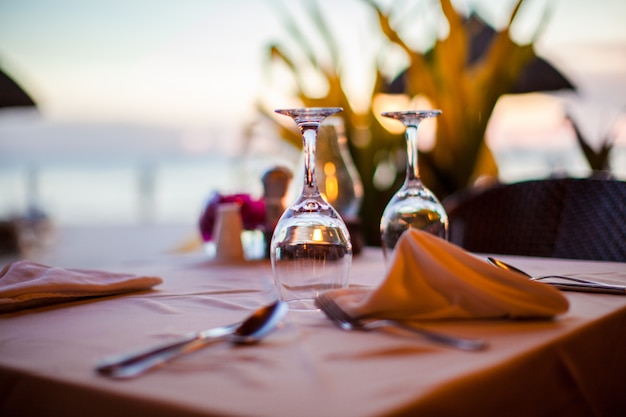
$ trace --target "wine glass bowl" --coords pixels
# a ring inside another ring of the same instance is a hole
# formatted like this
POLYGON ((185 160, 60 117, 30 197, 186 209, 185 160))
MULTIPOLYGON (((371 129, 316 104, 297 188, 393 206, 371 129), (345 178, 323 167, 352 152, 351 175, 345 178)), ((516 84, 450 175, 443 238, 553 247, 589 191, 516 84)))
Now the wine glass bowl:
POLYGON ((315 144, 319 127, 325 118, 342 110, 338 108, 303 108, 299 109, 276 110, 277 113, 291 117, 296 123, 303 137, 304 151, 304 181, 301 193, 294 203, 286 209, 275 227, 270 246, 270 254, 275 283, 281 299, 285 301, 291 309, 307 310, 315 309, 314 300, 324 290, 347 287, 352 257, 352 246, 347 228, 339 213, 321 196, 317 183, 315 172, 315 144))
POLYGON ((386 257, 392 251, 401 234, 410 227, 416 228, 425 231, 442 238, 447 238, 447 214, 432 192, 427 189, 422 187, 421 189, 416 188, 396 193, 388 203, 383 213, 381 221, 381 232, 382 246, 386 257))
POLYGON ((417 134, 418 126, 422 120, 440 115, 440 110, 413 110, 411 111, 385 112, 383 116, 398 120, 404 124, 407 150, 407 162, 406 177, 402 186, 392 197, 383 212, 380 225, 381 235, 381 243, 385 259, 389 261, 390 256, 400 236, 409 228, 416 228, 430 233, 447 240, 448 228, 448 219, 446 211, 437 198, 420 180, 417 162, 417 134))

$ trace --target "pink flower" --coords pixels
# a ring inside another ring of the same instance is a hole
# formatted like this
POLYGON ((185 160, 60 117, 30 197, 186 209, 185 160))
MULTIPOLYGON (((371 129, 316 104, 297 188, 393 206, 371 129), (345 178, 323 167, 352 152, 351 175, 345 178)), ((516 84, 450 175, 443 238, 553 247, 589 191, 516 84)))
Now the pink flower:
POLYGON ((249 194, 244 194, 222 195, 218 193, 214 193, 208 200, 200 217, 199 226, 202 237, 204 241, 211 241, 213 232, 214 224, 216 220, 217 206, 223 203, 236 203, 240 205, 241 209, 241 215, 244 229, 249 230, 254 230, 262 227, 265 223, 266 213, 264 199, 256 200, 252 199, 249 194))

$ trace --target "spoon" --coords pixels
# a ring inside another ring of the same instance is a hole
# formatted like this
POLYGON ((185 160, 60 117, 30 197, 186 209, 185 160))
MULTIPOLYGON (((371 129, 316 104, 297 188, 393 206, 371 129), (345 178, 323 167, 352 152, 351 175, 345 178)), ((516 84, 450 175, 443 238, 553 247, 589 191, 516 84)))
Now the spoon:
POLYGON ((179 340, 163 345, 104 359, 96 367, 97 372, 108 377, 123 379, 135 377, 147 371, 163 364, 183 354, 191 352, 218 341, 228 341, 235 344, 250 344, 257 343, 277 326, 288 310, 287 304, 279 300, 257 310, 241 323, 228 325, 193 333, 179 340))
POLYGON ((559 289, 563 290, 585 292, 595 292, 619 294, 626 295, 626 287, 624 286, 606 284, 594 281, 567 276, 557 275, 549 275, 534 277, 522 270, 501 260, 491 257, 487 257, 488 262, 494 266, 507 270, 521 274, 530 279, 535 281, 539 281, 550 278, 571 281, 571 283, 556 283, 550 282, 549 284, 559 289))

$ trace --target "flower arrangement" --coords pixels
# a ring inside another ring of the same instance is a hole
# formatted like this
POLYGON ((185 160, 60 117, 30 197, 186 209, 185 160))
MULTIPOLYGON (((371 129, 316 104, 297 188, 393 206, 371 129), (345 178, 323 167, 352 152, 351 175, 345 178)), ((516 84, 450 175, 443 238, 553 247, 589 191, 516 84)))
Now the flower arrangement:
POLYGON ((256 230, 264 227, 266 217, 265 202, 262 200, 256 200, 247 194, 241 194, 223 195, 219 193, 214 193, 208 200, 202 213, 199 220, 199 228, 201 233, 202 239, 206 242, 213 240, 213 233, 217 215, 217 208, 220 204, 229 203, 237 203, 240 207, 243 226, 245 230, 256 230))

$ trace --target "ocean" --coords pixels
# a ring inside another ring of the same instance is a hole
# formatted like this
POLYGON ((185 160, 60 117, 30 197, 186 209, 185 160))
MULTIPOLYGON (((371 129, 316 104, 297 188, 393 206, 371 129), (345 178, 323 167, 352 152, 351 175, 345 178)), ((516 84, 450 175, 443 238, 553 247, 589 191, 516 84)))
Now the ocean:
MULTIPOLYGON (((271 145, 272 141, 256 142, 247 147, 233 147, 226 133, 218 132, 208 136, 208 143, 223 144, 200 152, 185 150, 179 134, 121 128, 114 131, 92 127, 50 130, 44 125, 41 130, 20 128, 5 122, 0 128, 0 221, 24 215, 30 206, 38 207, 55 223, 62 226, 89 225, 195 224, 207 199, 214 193, 248 193, 259 198, 263 192, 261 177, 266 170, 276 165, 283 165, 293 170, 300 164, 298 151, 271 145)), ((565 147, 543 148, 501 148, 494 151, 499 168, 501 182, 512 182, 558 175, 581 177, 589 175, 589 170, 579 149, 565 147)), ((611 161, 614 175, 619 179, 626 179, 626 145, 613 149, 611 161)))
MULTIPOLYGON (((0 167, 0 219, 24 214, 29 204, 34 204, 41 209, 57 223, 63 225, 99 224, 174 223, 190 224, 196 222, 206 199, 214 192, 228 193, 243 192, 259 197, 263 191, 260 179, 264 171, 278 162, 268 159, 247 157, 210 156, 201 158, 161 160, 150 164, 133 164, 111 161, 84 163, 43 164, 35 168, 22 166, 0 167)), ((558 175, 585 176, 588 172, 583 159, 575 150, 568 152, 528 151, 512 150, 496 156, 499 162, 501 181, 509 182, 558 175)), ((619 149, 613 159, 616 172, 622 179, 626 178, 626 149, 619 149)), ((284 160, 283 166, 294 162, 284 160)))

